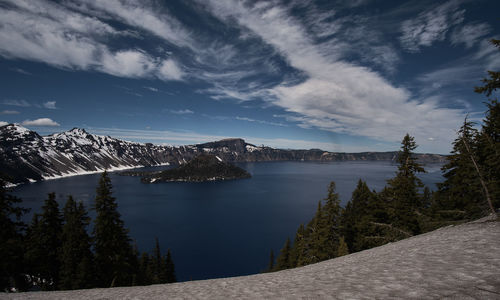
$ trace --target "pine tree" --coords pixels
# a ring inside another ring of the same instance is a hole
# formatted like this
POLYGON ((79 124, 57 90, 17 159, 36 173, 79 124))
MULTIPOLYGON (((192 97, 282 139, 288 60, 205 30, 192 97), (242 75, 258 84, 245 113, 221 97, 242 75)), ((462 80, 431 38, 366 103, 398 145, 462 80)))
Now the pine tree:
POLYGON ((165 260, 166 280, 167 283, 172 283, 177 282, 176 276, 175 273, 175 266, 172 258, 171 251, 172 250, 168 249, 164 260, 165 260))
POLYGON ((325 205, 323 206, 324 214, 324 224, 325 228, 323 230, 326 235, 325 243, 323 247, 325 251, 324 255, 322 260, 327 259, 334 258, 337 253, 337 249, 339 245, 341 226, 341 221, 342 209, 340 205, 340 199, 339 195, 335 192, 336 187, 335 182, 332 181, 329 185, 327 198, 325 198, 325 205))
POLYGON ((288 237, 283 247, 280 251, 280 254, 277 259, 275 269, 278 270, 282 270, 290 268, 290 259, 291 245, 290 240, 288 237))
POLYGON ((356 187, 352 194, 351 200, 347 204, 342 214, 342 233, 350 253, 362 250, 358 247, 361 243, 360 220, 371 212, 368 209, 370 200, 372 200, 373 194, 369 189, 366 183, 360 179, 358 182, 356 187))
POLYGON ((329 232, 328 227, 326 223, 325 212, 322 206, 320 201, 315 215, 313 219, 309 222, 306 229, 308 232, 308 238, 305 245, 305 256, 303 260, 304 264, 309 264, 319 262, 329 258, 329 253, 332 249, 329 249, 330 244, 329 237, 329 232))
POLYGON ((132 249, 133 253, 131 263, 131 269, 133 270, 132 277, 132 281, 131 285, 134 286, 140 285, 139 281, 140 279, 140 260, 139 262, 140 256, 136 241, 134 240, 132 249))
POLYGON ((339 247, 338 247, 336 256, 338 257, 346 255, 350 254, 349 253, 348 247, 344 239, 344 237, 340 237, 339 243, 339 247))
POLYGON ((478 151, 479 163, 487 184, 488 190, 493 203, 492 204, 494 208, 498 209, 500 206, 500 104, 497 99, 493 99, 488 103, 486 103, 488 109, 486 113, 481 131, 478 137, 478 151))
POLYGON ((148 253, 144 252, 143 252, 139 260, 139 264, 138 277, 137 281, 138 285, 148 285, 152 284, 152 278, 151 274, 152 274, 150 266, 150 257, 148 253))
POLYGON ((154 284, 165 283, 166 279, 163 277, 165 277, 164 272, 162 275, 162 259, 160 247, 158 238, 156 236, 155 239, 155 247, 153 250, 152 258, 150 262, 151 263, 152 277, 152 283, 154 284))
MULTIPOLYGON (((478 139, 478 154, 480 164, 485 177, 487 188, 490 194, 489 205, 491 211, 500 208, 500 105, 497 99, 491 99, 486 104, 488 108, 480 135, 478 139)), ((476 93, 484 93, 488 98, 494 92, 500 89, 500 71, 488 71, 490 78, 486 78, 482 80, 485 85, 475 88, 476 93)), ((489 42, 500 50, 500 40, 492 39, 489 42)))
POLYGON ((0 270, 0 290, 5 291, 14 288, 21 290, 25 289, 25 282, 23 274, 24 268, 23 259, 23 235, 26 225, 21 221, 21 217, 29 210, 18 206, 22 201, 18 198, 8 194, 2 182, 0 182, 0 270))
POLYGON ((95 206, 96 216, 94 230, 94 238, 95 260, 98 278, 98 285, 102 287, 124 286, 131 285, 134 275, 134 259, 133 249, 130 243, 131 241, 128 235, 128 231, 125 227, 117 208, 117 204, 112 194, 112 187, 110 179, 106 171, 101 176, 96 192, 95 206))
POLYGON ((91 241, 87 231, 90 220, 84 207, 82 202, 78 203, 73 200, 72 196, 69 196, 63 211, 65 223, 62 230, 61 273, 61 278, 60 289, 76 289, 89 288, 93 286, 93 280, 94 276, 93 267, 93 259, 91 249, 91 241))
POLYGON ((50 193, 42 208, 42 215, 35 215, 28 233, 26 257, 29 265, 29 274, 32 275, 32 280, 44 290, 54 290, 58 288, 59 280, 59 273, 61 265, 60 258, 62 226, 62 218, 56 198, 55 193, 50 193))
POLYGON ((270 255, 268 266, 266 271, 269 272, 271 272, 273 270, 275 261, 274 252, 271 248, 270 255))
POLYGON ((474 219, 481 216, 486 207, 480 181, 477 175, 476 170, 471 157, 477 150, 476 138, 478 133, 473 127, 474 123, 465 119, 463 124, 459 131, 457 139, 454 141, 452 153, 447 158, 448 162, 442 167, 443 175, 445 182, 438 184, 438 190, 436 194, 436 200, 432 208, 435 218, 438 222, 437 226, 456 222, 465 219, 474 219), (471 153, 466 149, 466 144, 470 146, 471 153))
POLYGON ((423 204, 422 197, 419 192, 419 188, 423 188, 423 183, 415 174, 425 172, 424 168, 416 162, 416 158, 412 155, 417 146, 413 138, 407 133, 402 141, 401 151, 399 152, 397 160, 398 164, 398 171, 395 177, 388 181, 388 186, 383 193, 386 199, 391 202, 392 211, 391 222, 391 227, 397 231, 407 235, 413 235, 421 233, 418 220, 418 214, 422 212, 423 204))
POLYGON ((397 240, 397 232, 395 233, 390 227, 388 223, 390 219, 389 214, 389 206, 381 192, 380 195, 373 190, 367 204, 366 213, 359 218, 356 223, 357 237, 354 246, 355 251, 359 251, 379 246, 387 243, 391 241, 397 240))
POLYGON ((308 238, 304 225, 300 224, 299 228, 297 230, 292 247, 290 255, 290 267, 292 268, 305 265, 305 260, 304 262, 306 247, 306 242, 308 238))

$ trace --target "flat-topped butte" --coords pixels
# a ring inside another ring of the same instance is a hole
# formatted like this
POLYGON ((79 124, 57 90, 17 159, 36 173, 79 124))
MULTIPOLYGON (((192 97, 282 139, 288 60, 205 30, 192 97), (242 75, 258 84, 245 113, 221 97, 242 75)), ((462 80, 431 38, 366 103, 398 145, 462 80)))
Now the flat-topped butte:
POLYGON ((140 173, 130 172, 123 173, 123 175, 129 175, 140 176, 142 177, 141 181, 145 183, 172 182, 180 181, 187 182, 200 182, 209 181, 230 180, 246 178, 250 178, 251 176, 246 170, 228 163, 223 162, 220 158, 214 155, 200 154, 187 163, 176 168, 153 173, 149 172, 140 173))

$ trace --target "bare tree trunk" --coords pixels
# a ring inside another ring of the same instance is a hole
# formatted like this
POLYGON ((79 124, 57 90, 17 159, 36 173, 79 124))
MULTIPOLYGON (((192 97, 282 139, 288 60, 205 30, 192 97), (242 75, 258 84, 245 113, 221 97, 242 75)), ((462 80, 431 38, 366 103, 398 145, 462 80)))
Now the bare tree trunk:
POLYGON ((412 234, 408 232, 393 226, 392 224, 381 223, 375 222, 369 222, 374 225, 375 225, 389 228, 403 234, 404 235, 408 237, 414 236, 412 234))

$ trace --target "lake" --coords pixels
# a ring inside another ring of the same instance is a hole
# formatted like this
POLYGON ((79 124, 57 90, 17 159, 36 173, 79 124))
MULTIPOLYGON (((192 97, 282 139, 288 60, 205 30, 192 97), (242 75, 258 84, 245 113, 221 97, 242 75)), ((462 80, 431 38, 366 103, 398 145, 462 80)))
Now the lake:
MULTIPOLYGON (((393 177, 397 167, 389 162, 266 162, 237 164, 252 174, 252 178, 232 181, 193 183, 178 182, 154 184, 142 184, 139 177, 120 176, 114 173, 110 174, 118 207, 126 226, 130 231, 130 237, 136 241, 140 251, 150 251, 154 245, 154 238, 158 236, 163 253, 171 247, 178 279, 182 281, 244 275, 258 273, 266 268, 271 248, 277 255, 288 235, 292 240, 298 226, 309 221, 316 210, 318 201, 326 197, 329 181, 335 181, 343 205, 349 200, 359 178, 366 180, 370 189, 380 190, 386 185, 386 180, 393 177)), ((25 220, 30 221, 33 212, 39 212, 48 192, 56 192, 59 204, 63 206, 68 194, 84 202, 87 208, 92 206, 100 174, 70 177, 22 185, 14 189, 13 194, 23 199, 23 206, 33 209, 25 220)), ((442 181, 440 165, 425 166, 428 173, 419 176, 430 189, 435 189, 434 183, 442 181)), ((91 211, 89 216, 94 217, 95 213, 91 211)))

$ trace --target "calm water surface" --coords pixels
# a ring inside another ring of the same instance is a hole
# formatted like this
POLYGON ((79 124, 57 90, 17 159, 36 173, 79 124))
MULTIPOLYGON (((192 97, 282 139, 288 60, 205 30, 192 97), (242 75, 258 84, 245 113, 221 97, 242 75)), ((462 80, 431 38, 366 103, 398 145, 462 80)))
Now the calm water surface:
MULTIPOLYGON (((277 253, 288 236, 293 239, 297 227, 311 219, 316 209, 318 201, 325 198, 329 181, 335 180, 343 205, 349 200, 359 178, 366 180, 370 189, 380 190, 384 187, 386 180, 394 176, 396 166, 388 162, 342 162, 328 163, 306 162, 262 162, 238 164, 252 174, 253 178, 223 182, 142 184, 138 177, 120 176, 111 172, 111 178, 118 207, 132 238, 136 241, 140 251, 150 251, 154 244, 154 238, 158 236, 163 251, 171 247, 178 278, 180 281, 252 274, 264 270, 268 262, 270 248, 277 253)), ((63 205, 68 195, 84 202, 87 208, 92 206, 99 174, 70 177, 23 185, 16 188, 12 193, 23 199, 23 205, 32 209, 31 213, 39 211, 48 192, 56 192, 59 203, 63 205)), ((434 190, 434 183, 442 181, 439 165, 426 166, 428 173, 421 176, 424 183, 434 190)), ((31 214, 25 218, 31 220, 31 214)), ((96 215, 91 211, 90 216, 96 215)))

